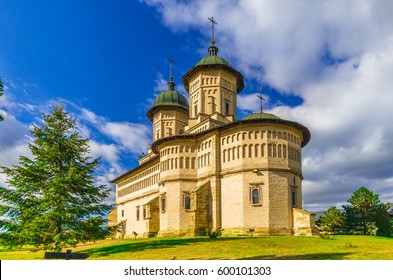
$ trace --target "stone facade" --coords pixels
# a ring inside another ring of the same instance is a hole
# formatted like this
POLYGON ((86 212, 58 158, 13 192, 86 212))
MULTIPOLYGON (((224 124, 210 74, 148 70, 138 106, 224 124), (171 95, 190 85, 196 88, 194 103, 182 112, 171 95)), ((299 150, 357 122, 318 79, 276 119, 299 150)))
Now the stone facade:
POLYGON ((112 222, 124 225, 121 237, 133 236, 132 231, 137 232, 139 236, 188 236, 203 235, 209 230, 222 229, 224 234, 231 235, 248 234, 252 231, 254 235, 311 235, 317 233, 313 221, 313 214, 302 210, 302 186, 301 149, 310 141, 310 131, 299 123, 281 119, 273 115, 261 112, 240 120, 236 120, 236 94, 240 92, 244 85, 243 76, 231 67, 229 63, 217 56, 215 52, 193 67, 183 76, 183 82, 190 95, 188 111, 178 105, 174 90, 174 85, 171 78, 170 88, 172 96, 160 96, 173 103, 155 102, 155 106, 148 112, 148 117, 153 123, 153 142, 146 156, 139 160, 139 166, 113 180, 116 185, 116 210, 110 213, 109 217, 112 222))

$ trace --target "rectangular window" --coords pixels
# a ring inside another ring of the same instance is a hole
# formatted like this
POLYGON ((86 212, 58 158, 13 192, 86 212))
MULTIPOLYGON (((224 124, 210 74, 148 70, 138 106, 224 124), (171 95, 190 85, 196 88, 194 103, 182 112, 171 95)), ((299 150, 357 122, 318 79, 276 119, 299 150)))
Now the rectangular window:
POLYGON ((228 115, 229 115, 229 102, 226 101, 225 104, 225 114, 228 115))
POLYGON ((124 217, 124 210, 121 211, 121 216, 124 217))
POLYGON ((297 200, 296 197, 296 191, 293 191, 291 192, 292 206, 296 206, 297 205, 296 200, 297 200))
POLYGON ((137 206, 136 209, 136 221, 139 221, 140 217, 140 206, 137 206))

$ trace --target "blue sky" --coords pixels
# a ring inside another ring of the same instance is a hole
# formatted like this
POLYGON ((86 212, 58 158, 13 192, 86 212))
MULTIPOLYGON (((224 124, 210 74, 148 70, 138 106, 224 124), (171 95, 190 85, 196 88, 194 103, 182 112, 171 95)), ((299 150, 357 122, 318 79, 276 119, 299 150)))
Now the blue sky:
MULTIPOLYGON (((165 89, 170 67, 165 58, 172 57, 175 62, 173 71, 178 90, 186 94, 181 82, 182 75, 206 54, 210 39, 210 24, 207 18, 213 15, 217 19, 216 37, 219 53, 244 75, 246 87, 238 97, 238 118, 259 109, 256 93, 263 93, 267 101, 264 108, 282 118, 297 121, 309 127, 312 134, 311 142, 303 151, 303 192, 305 209, 314 211, 345 203, 353 191, 363 185, 380 194, 382 200, 393 202, 393 134, 391 109, 393 104, 393 20, 389 11, 393 11, 393 4, 387 1, 362 1, 353 6, 351 1, 233 1, 195 0, 183 1, 167 0, 69 1, 20 0, 0 2, 0 75, 6 87, 4 96, 0 97, 0 110, 5 119, 0 125, 0 165, 17 164, 20 155, 28 155, 29 127, 40 120, 42 111, 47 112, 53 103, 60 102, 77 118, 82 136, 90 138, 92 156, 102 156, 102 165, 97 172, 99 182, 106 184, 116 176, 136 166, 137 159, 151 142, 151 126, 144 113, 150 108, 156 94, 165 89)), ((0 183, 6 181, 2 175, 0 183)))

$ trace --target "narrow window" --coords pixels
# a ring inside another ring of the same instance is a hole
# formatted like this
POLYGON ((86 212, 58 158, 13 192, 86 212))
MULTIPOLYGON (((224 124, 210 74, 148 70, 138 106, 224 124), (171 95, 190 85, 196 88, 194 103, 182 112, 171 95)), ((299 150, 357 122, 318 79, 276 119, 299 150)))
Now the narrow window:
POLYGON ((123 218, 124 216, 124 210, 122 210, 121 215, 123 218))
POLYGON ((140 206, 137 206, 136 209, 136 220, 139 221, 140 217, 140 206))
POLYGON ((254 205, 259 204, 259 190, 257 189, 253 189, 252 192, 252 204, 254 205))
POLYGON ((166 210, 166 196, 164 195, 162 196, 161 197, 161 211, 163 214, 166 210))
POLYGON ((229 103, 227 102, 225 102, 225 114, 228 115, 229 115, 229 103))
POLYGON ((190 210, 191 208, 191 200, 189 196, 186 196, 185 199, 185 208, 186 210, 190 210))
POLYGON ((190 193, 186 192, 184 192, 182 198, 183 198, 182 205, 185 210, 190 210, 191 208, 191 198, 190 193))
POLYGON ((292 206, 296 206, 296 191, 292 191, 292 196, 291 194, 292 200, 292 206))

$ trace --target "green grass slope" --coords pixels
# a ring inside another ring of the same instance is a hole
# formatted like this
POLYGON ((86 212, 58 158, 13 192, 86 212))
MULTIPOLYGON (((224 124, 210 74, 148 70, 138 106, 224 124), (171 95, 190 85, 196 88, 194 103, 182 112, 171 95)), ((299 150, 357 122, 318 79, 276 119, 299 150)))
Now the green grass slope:
MULTIPOLYGON (((325 239, 318 237, 271 236, 258 238, 244 237, 221 237, 214 239, 204 237, 180 238, 127 239, 105 240, 90 244, 82 244, 70 249, 74 252, 85 253, 89 255, 88 260, 189 260, 195 259, 200 260, 240 259, 247 260, 393 260, 393 239, 367 236, 335 236, 331 239, 325 239)), ((26 248, 15 250, 0 249, 0 260, 21 259, 43 259, 44 251, 31 252, 26 248)))

